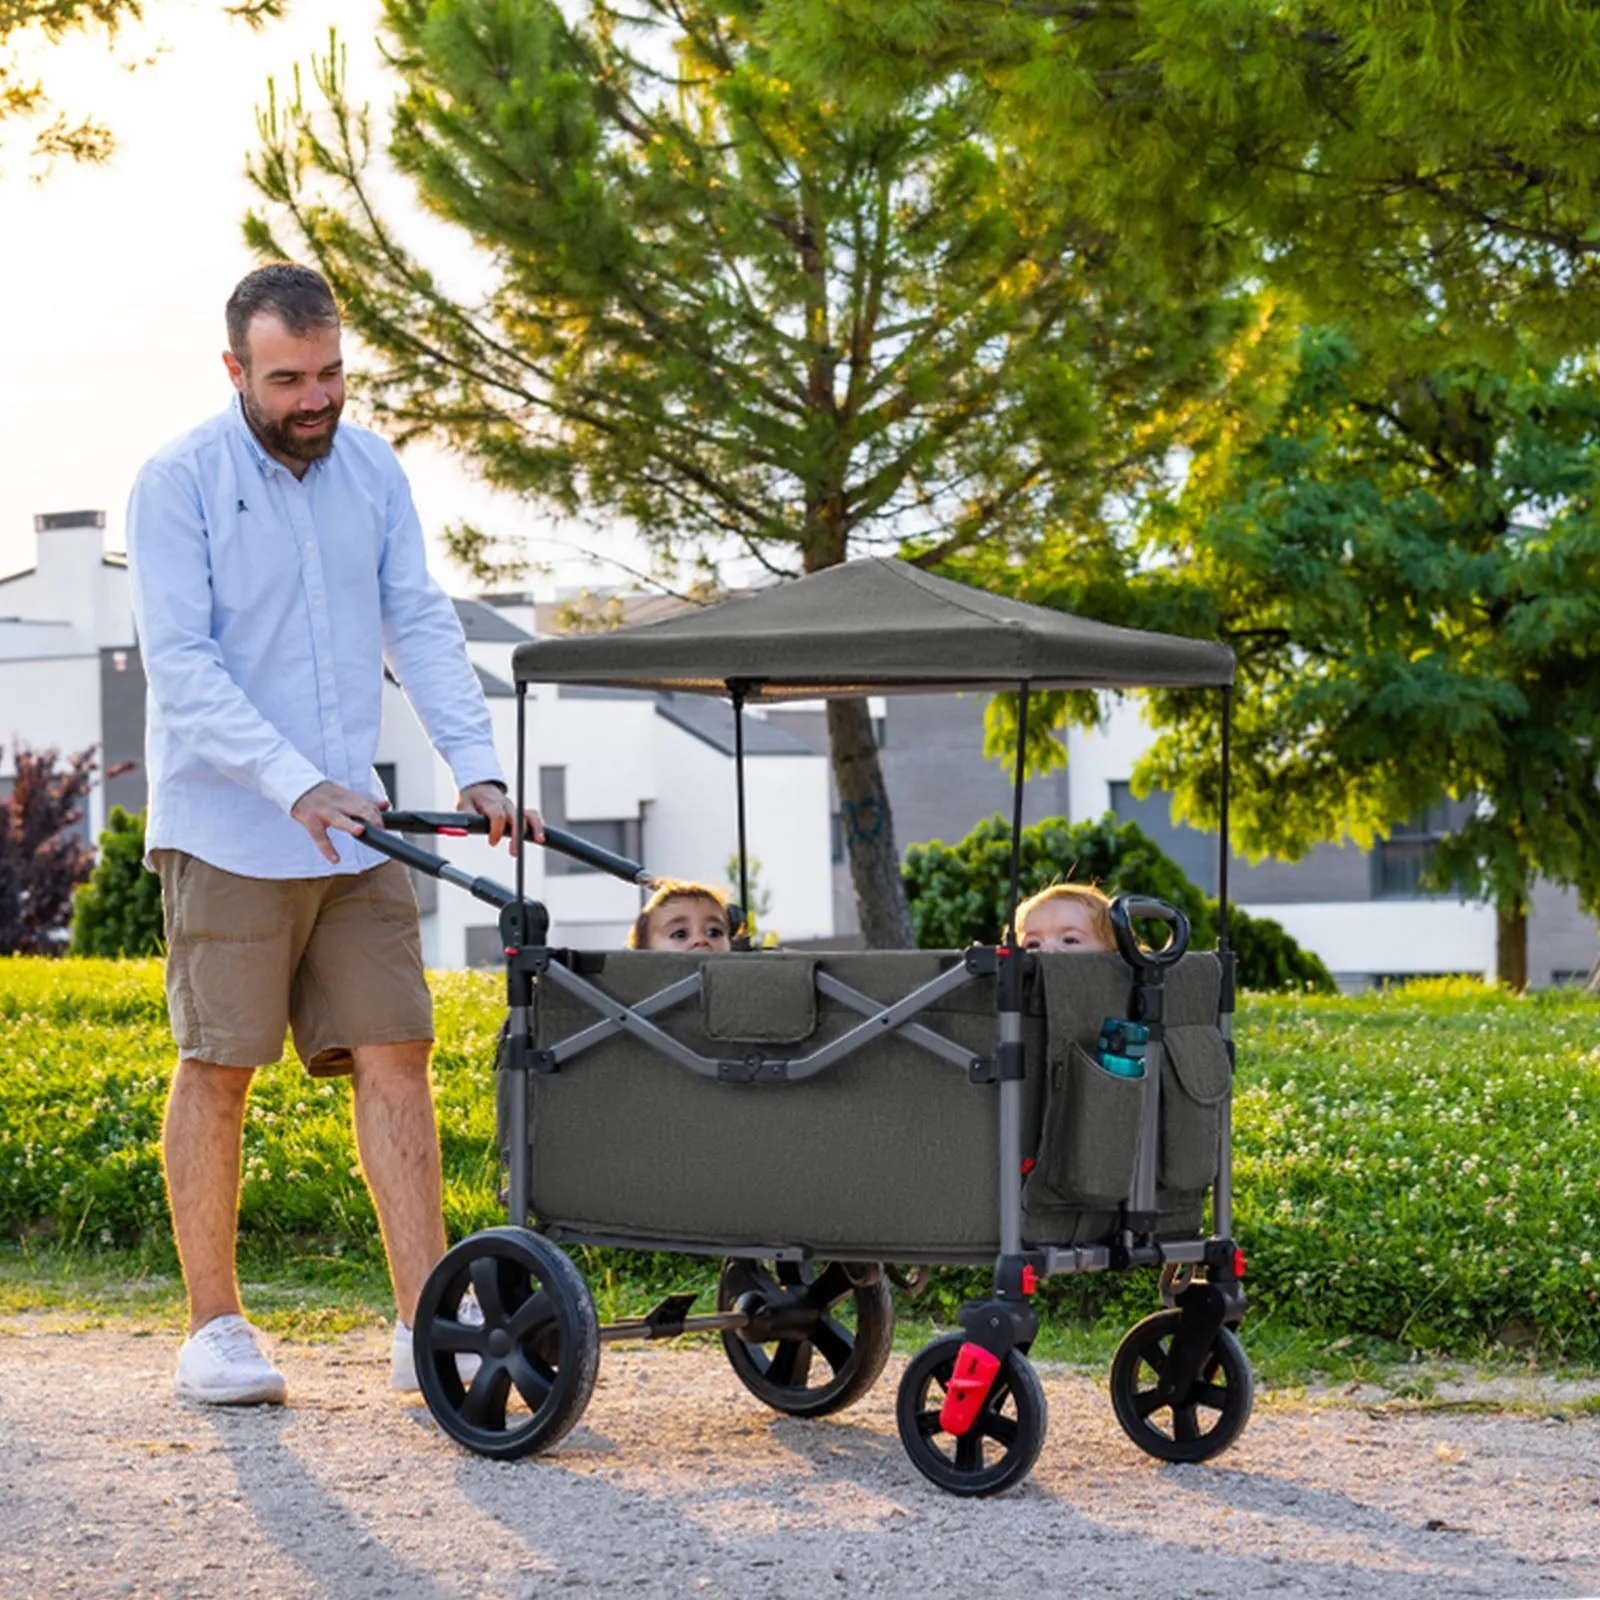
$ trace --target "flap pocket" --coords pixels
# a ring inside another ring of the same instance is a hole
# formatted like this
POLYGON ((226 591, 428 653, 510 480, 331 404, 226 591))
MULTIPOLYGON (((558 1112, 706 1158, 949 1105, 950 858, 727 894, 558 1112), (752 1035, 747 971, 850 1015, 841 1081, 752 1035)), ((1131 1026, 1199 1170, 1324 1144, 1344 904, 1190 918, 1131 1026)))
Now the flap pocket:
POLYGON ((760 954, 752 952, 707 958, 701 969, 702 1016, 706 1033, 719 1042, 797 1043, 810 1037, 816 1026, 815 959, 787 954, 760 954))
POLYGON ((1053 1061, 1037 1165, 1029 1178, 1027 1203, 1032 1211, 1051 1204, 1116 1206, 1128 1198, 1138 1146, 1146 1086, 1144 1079, 1129 1079, 1108 1071, 1083 1047, 1074 1043, 1065 1061, 1053 1061))
POLYGON ((1212 1106, 1221 1104, 1229 1092, 1231 1072, 1225 1043, 1219 1031, 1213 1026, 1170 1027, 1165 1033, 1165 1045, 1175 1073, 1187 1097, 1198 1105, 1212 1106))

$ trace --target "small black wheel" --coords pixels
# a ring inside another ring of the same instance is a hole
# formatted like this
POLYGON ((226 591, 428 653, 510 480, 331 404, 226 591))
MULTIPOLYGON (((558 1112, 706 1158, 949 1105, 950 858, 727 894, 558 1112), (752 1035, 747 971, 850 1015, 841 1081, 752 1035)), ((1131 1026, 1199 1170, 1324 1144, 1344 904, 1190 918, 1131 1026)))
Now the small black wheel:
POLYGON ((818 1417, 842 1410, 866 1395, 881 1373, 893 1343, 894 1314, 891 1289, 878 1266, 726 1259, 718 1282, 718 1310, 742 1309, 753 1317, 748 1328, 722 1333, 723 1344, 735 1374, 752 1394, 772 1408, 793 1416, 818 1417), (815 1357, 820 1357, 826 1374, 816 1371, 815 1357))
POLYGON ((970 1429, 960 1437, 945 1431, 940 1417, 944 1398, 965 1340, 959 1335, 948 1335, 925 1347, 908 1365, 899 1386, 896 1413, 901 1440, 914 1466, 938 1487, 964 1497, 998 1494, 1025 1479, 1035 1464, 1045 1438, 1048 1416, 1046 1397, 1036 1372, 1026 1355, 1015 1349, 1007 1354, 970 1429))
POLYGON ((450 1249, 434 1267, 420 1295, 413 1333, 414 1358, 424 1400, 444 1431, 477 1454, 512 1460, 547 1448, 562 1438, 584 1412, 597 1376, 600 1344, 597 1318, 588 1287, 568 1257, 552 1243, 527 1228, 501 1227, 474 1234, 450 1249))
POLYGON ((1181 1397, 1169 1391, 1162 1376, 1183 1311, 1176 1308, 1154 1313, 1134 1326, 1119 1345, 1111 1369, 1111 1397, 1117 1420, 1133 1442, 1150 1455, 1166 1462, 1198 1463, 1219 1454, 1237 1438, 1249 1419, 1253 1401, 1253 1380, 1249 1362, 1236 1335, 1224 1326, 1193 1381, 1181 1397))

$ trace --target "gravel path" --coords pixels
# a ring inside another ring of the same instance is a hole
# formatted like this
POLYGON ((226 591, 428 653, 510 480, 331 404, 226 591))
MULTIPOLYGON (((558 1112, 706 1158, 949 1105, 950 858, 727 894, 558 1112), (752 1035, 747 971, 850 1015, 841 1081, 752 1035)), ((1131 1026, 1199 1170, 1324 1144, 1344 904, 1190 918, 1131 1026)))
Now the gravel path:
POLYGON ((326 1346, 278 1346, 294 1402, 287 1409, 187 1410, 169 1398, 174 1339, 117 1329, 67 1334, 16 1324, 0 1332, 0 1596, 404 1597, 525 1596, 570 1593, 730 1597, 993 1594, 1009 1583, 1031 1596, 1356 1596, 1360 1597, 1600 1595, 1600 1416, 1411 1412, 1280 1404, 1264 1398, 1239 1443, 1210 1467, 1167 1467, 1140 1455, 1117 1428, 1102 1386, 1072 1371, 1045 1369, 1051 1436, 1029 1483, 1000 1500, 961 1502, 925 1485, 902 1454, 891 1415, 899 1361, 862 1405, 832 1420, 805 1424, 769 1414, 739 1386, 715 1343, 607 1350, 588 1414, 551 1457, 501 1465, 463 1454, 435 1428, 425 1410, 386 1393, 386 1341, 371 1333, 326 1346))

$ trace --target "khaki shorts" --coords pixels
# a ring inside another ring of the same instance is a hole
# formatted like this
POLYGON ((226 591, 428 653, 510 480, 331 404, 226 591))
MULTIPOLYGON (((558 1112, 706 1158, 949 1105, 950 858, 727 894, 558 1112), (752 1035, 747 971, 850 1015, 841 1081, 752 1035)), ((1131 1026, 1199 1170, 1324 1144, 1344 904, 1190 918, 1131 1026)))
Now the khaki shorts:
POLYGON ((292 1028, 295 1051, 313 1076, 335 1076, 351 1072, 353 1047, 433 1038, 432 1007, 424 976, 416 902, 406 869, 394 861, 360 874, 277 880, 237 876, 178 850, 157 850, 152 856, 161 880, 167 945, 166 982, 171 1024, 181 1057, 246 1068, 274 1063, 282 1056, 286 1030, 292 1028))

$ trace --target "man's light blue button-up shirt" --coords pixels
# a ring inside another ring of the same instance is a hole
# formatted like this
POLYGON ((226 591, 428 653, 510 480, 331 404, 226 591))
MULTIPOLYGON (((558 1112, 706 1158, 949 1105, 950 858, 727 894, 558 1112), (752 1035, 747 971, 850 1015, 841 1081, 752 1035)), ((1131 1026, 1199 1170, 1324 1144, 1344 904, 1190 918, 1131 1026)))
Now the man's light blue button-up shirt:
POLYGON ((369 430, 341 423, 331 453, 298 478, 267 454, 249 428, 237 398, 231 408, 158 452, 140 471, 130 498, 127 537, 133 607, 148 685, 146 746, 150 795, 147 849, 177 848, 233 873, 264 878, 308 877, 363 870, 384 858, 333 832, 341 864, 329 864, 289 812, 299 797, 325 778, 376 798, 383 793, 372 768, 379 735, 384 665, 395 675, 459 786, 502 778, 486 705, 451 602, 427 572, 424 540, 403 470, 388 444, 369 430))

